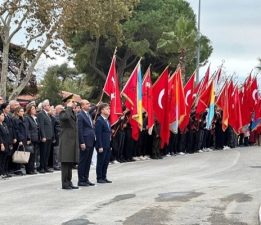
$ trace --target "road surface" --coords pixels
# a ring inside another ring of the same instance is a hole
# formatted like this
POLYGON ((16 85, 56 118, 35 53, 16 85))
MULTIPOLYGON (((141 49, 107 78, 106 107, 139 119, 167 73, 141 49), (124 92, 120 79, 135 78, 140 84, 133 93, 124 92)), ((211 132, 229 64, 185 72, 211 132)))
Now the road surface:
MULTIPOLYGON (((55 172, 51 174, 42 174, 18 177, 14 177, 7 180, 0 180, 0 225, 85 225, 89 224, 104 225, 228 225, 258 225, 258 212, 261 201, 261 147, 249 147, 192 154, 183 156, 167 157, 161 160, 150 160, 110 165, 108 171, 108 179, 112 180, 113 184, 97 184, 93 187, 83 187, 78 190, 62 190, 60 182, 60 172, 55 172)), ((95 182, 95 169, 93 168, 90 175, 90 180, 95 182)), ((77 184, 77 173, 74 169, 73 178, 74 184, 77 184)))

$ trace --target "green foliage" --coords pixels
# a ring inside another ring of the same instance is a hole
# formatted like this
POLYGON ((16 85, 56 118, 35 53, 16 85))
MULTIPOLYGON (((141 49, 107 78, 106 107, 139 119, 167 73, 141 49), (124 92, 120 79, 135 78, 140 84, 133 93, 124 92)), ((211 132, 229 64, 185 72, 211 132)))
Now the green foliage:
MULTIPOLYGON (((170 63, 172 72, 180 62, 182 63, 187 75, 190 75, 195 69, 196 63, 197 32, 195 14, 187 1, 183 0, 159 0, 155 1, 149 0, 140 0, 139 4, 131 11, 133 16, 122 19, 117 27, 119 29, 116 33, 113 25, 109 19, 99 34, 95 34, 89 29, 85 28, 71 32, 67 40, 72 50, 76 67, 79 72, 86 74, 86 78, 91 86, 95 86, 95 89, 101 90, 106 78, 115 46, 118 46, 117 57, 117 70, 121 84, 125 81, 137 62, 141 56, 143 57, 142 64, 144 72, 151 63, 152 72, 158 74, 170 63)), ((200 39, 201 47, 201 63, 205 63, 212 51, 209 39, 203 34, 200 39)), ((117 11, 123 6, 116 5, 114 10, 117 11)), ((112 16, 108 14, 108 19, 112 16)))
POLYGON ((40 100, 49 99, 51 103, 52 104, 56 105, 61 103, 62 98, 60 94, 62 90, 62 83, 60 79, 58 78, 57 73, 57 66, 53 66, 55 67, 49 67, 44 77, 44 79, 41 84, 42 84, 42 87, 39 94, 40 100))

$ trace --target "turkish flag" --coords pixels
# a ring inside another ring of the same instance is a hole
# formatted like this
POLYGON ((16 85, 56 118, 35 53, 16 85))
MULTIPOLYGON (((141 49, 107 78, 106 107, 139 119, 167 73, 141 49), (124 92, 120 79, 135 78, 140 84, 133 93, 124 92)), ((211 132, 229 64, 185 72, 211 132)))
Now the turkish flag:
POLYGON ((210 74, 210 65, 209 65, 205 74, 203 82, 201 82, 201 85, 199 89, 199 95, 203 93, 208 86, 210 74))
POLYGON ((206 87, 205 91, 202 92, 199 97, 198 103, 196 109, 196 114, 200 115, 201 113, 205 112, 208 107, 209 107, 211 94, 212 89, 212 85, 213 79, 211 83, 212 84, 210 84, 206 87))
POLYGON ((229 118, 229 123, 233 129, 236 133, 236 134, 240 134, 241 133, 242 123, 241 106, 240 100, 238 87, 236 86, 234 89, 234 91, 231 97, 231 102, 229 103, 231 106, 231 110, 233 113, 229 118))
POLYGON ((196 73, 196 70, 191 76, 190 78, 186 84, 184 88, 185 101, 186 107, 186 114, 183 120, 180 124, 180 126, 179 126, 181 131, 184 131, 187 126, 189 122, 191 109, 192 107, 193 101, 194 85, 196 73))
POLYGON ((148 119, 148 129, 150 129, 153 127, 154 123, 153 106, 153 100, 152 87, 151 74, 150 67, 149 67, 146 72, 143 79, 142 86, 142 105, 144 109, 147 113, 148 119))
POLYGON ((134 119, 132 118, 133 116, 132 114, 129 122, 131 126, 132 130, 132 139, 136 141, 138 141, 140 133, 140 130, 138 122, 134 119))
POLYGON ((169 127, 169 121, 168 116, 169 118, 168 105, 168 75, 169 77, 168 66, 162 73, 155 83, 154 84, 152 88, 153 98, 153 106, 155 114, 156 117, 160 124, 160 128, 161 146, 162 147, 169 142, 169 134, 170 136, 169 127))
POLYGON ((122 105, 120 95, 119 85, 118 78, 116 70, 116 55, 114 55, 112 59, 111 65, 109 70, 108 74, 103 90, 110 98, 110 122, 112 126, 117 122, 119 118, 122 114, 122 105))
POLYGON ((255 83, 249 80, 251 79, 249 77, 245 83, 244 83, 241 96, 242 96, 242 102, 241 106, 242 112, 242 122, 243 126, 247 125, 250 123, 253 110, 254 110, 255 100, 254 101, 255 95, 255 89, 256 91, 255 83), (254 98, 253 96, 254 94, 254 98))
POLYGON ((123 89, 121 93, 121 95, 125 97, 126 101, 126 106, 129 110, 133 110, 134 111, 133 115, 137 114, 137 107, 135 107, 137 104, 137 86, 138 72, 137 68, 139 63, 138 63, 130 76, 123 89))
POLYGON ((255 106, 258 102, 258 89, 257 80, 255 76, 252 80, 250 87, 249 94, 249 104, 252 111, 255 107, 255 106))
POLYGON ((221 66, 218 70, 217 73, 216 77, 217 75, 217 83, 219 83, 222 71, 222 64, 221 66))
POLYGON ((216 105, 218 105, 218 107, 222 109, 223 113, 222 120, 222 130, 224 131, 226 130, 228 126, 229 112, 229 99, 228 90, 229 86, 226 81, 225 84, 223 88, 220 93, 216 102, 216 105))
POLYGON ((169 115, 170 129, 173 133, 177 133, 180 122, 183 120, 186 114, 186 106, 185 101, 184 90, 182 81, 181 76, 181 68, 179 67, 173 75, 169 81, 169 88, 170 97, 171 101, 169 101, 169 108, 168 106, 169 111, 169 115))

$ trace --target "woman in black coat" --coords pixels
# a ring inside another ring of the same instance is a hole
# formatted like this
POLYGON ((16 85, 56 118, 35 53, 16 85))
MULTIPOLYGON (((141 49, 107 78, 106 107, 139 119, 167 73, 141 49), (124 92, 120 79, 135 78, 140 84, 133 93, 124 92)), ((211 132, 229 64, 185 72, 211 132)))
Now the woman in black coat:
MULTIPOLYGON (((31 144, 30 135, 28 127, 28 123, 27 125, 25 118, 24 120, 24 109, 21 107, 17 107, 15 110, 14 126, 15 128, 18 146, 17 145, 17 149, 22 150, 31 144)), ((32 169, 32 160, 34 163, 34 154, 31 153, 30 156, 29 161, 26 165, 26 173, 29 174, 34 174, 34 169, 32 169)))
POLYGON ((5 117, 3 111, 0 110, 0 175, 2 175, 5 179, 5 177, 9 177, 8 172, 8 163, 9 147, 10 143, 9 138, 9 132, 8 128, 4 122, 5 117))
POLYGON ((39 153, 40 145, 40 134, 39 127, 36 115, 37 111, 36 110, 36 106, 33 104, 29 104, 26 108, 26 114, 25 119, 26 127, 28 127, 31 144, 33 148, 33 152, 31 152, 30 157, 30 159, 28 165, 29 169, 28 170, 29 174, 36 174, 35 170, 40 164, 40 151, 39 153))

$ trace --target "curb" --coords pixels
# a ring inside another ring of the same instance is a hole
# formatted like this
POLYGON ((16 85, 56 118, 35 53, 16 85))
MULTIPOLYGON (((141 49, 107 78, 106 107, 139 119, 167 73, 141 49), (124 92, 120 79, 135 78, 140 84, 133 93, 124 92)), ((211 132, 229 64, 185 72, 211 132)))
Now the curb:
POLYGON ((259 225, 261 225, 261 207, 260 205, 259 212, 259 225))

